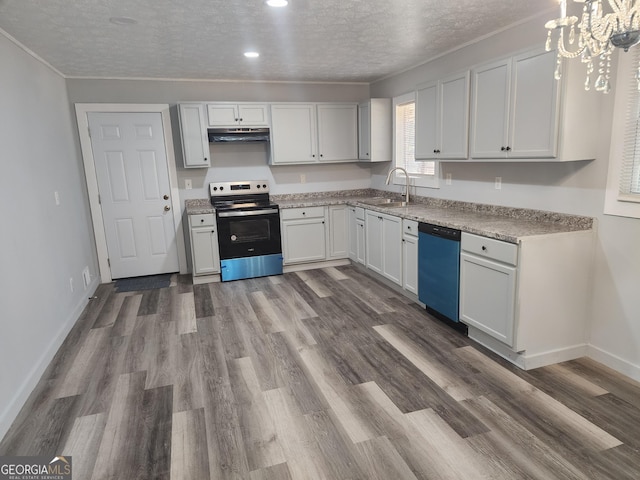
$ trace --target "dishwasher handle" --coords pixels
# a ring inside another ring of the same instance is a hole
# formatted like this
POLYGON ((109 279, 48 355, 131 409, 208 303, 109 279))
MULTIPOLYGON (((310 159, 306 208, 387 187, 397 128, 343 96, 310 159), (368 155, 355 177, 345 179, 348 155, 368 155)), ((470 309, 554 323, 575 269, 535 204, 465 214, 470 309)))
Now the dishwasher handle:
POLYGON ((420 222, 418 226, 418 232, 446 239, 455 241, 460 242, 461 238, 461 231, 456 229, 425 223, 420 222))

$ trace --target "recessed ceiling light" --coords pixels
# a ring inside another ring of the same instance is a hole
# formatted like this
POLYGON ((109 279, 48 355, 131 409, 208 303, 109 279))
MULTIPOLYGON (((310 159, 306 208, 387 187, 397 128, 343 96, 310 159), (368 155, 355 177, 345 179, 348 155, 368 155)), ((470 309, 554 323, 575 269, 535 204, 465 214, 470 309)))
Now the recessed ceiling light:
POLYGON ((248 58, 255 58, 259 57, 259 53, 254 51, 249 51, 244 53, 244 56, 248 58))
POLYGON ((288 0, 267 0, 266 3, 268 6, 275 7, 284 7, 288 5, 288 0))
POLYGON ((133 25, 139 23, 134 18, 126 17, 111 17, 110 19, 109 17, 109 22, 116 25, 133 25))

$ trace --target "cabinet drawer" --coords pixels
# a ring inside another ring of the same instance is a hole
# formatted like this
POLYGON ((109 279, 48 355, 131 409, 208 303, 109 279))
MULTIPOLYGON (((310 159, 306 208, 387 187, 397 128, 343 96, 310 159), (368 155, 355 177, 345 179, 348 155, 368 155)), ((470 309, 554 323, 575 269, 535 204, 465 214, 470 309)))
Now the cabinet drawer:
POLYGON ((299 219, 312 218, 324 217, 325 213, 325 209, 324 206, 317 206, 315 207, 282 209, 280 214, 282 219, 285 220, 299 219))
POLYGON ((514 244, 509 243, 498 240, 466 233, 463 232, 461 236, 461 249, 464 251, 511 265, 517 265, 518 246, 514 244))
POLYGON ((189 216, 190 220, 190 227, 207 226, 215 226, 215 214, 195 214, 189 216))
POLYGON ((418 222, 413 220, 411 220, 403 219, 403 234, 406 235, 418 236, 418 222))
POLYGON ((355 216, 357 220, 364 220, 365 218, 365 209, 361 207, 355 207, 355 216))

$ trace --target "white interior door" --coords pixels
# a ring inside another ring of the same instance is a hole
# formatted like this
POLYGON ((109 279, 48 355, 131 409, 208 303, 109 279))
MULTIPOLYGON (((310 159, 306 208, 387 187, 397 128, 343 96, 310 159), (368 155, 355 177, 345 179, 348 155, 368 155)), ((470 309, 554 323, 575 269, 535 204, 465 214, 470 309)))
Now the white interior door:
POLYGON ((176 228, 172 208, 171 193, 161 113, 117 113, 89 112, 88 116, 92 147, 111 272, 113 279, 179 271, 178 251, 176 241, 176 228))

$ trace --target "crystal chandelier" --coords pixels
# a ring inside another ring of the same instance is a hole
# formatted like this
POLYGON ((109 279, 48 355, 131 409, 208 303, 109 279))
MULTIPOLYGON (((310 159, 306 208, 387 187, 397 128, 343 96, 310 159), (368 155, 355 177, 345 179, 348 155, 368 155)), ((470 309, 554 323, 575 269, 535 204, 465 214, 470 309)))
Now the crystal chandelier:
MULTIPOLYGON (((562 72, 562 58, 573 59, 579 57, 586 66, 587 77, 584 85, 586 90, 591 89, 591 78, 595 70, 594 62, 598 64, 598 71, 594 86, 595 90, 605 93, 610 92, 611 56, 616 46, 627 50, 640 42, 640 0, 573 0, 574 3, 584 3, 581 19, 575 16, 567 16, 567 0, 560 0, 561 12, 560 18, 546 22, 545 27, 549 30, 546 45, 547 52, 552 49, 553 31, 559 31, 557 45, 557 62, 555 78, 560 79, 562 72), (605 9, 603 4, 607 4, 609 8, 605 9)), ((640 68, 636 75, 640 87, 640 68)))

